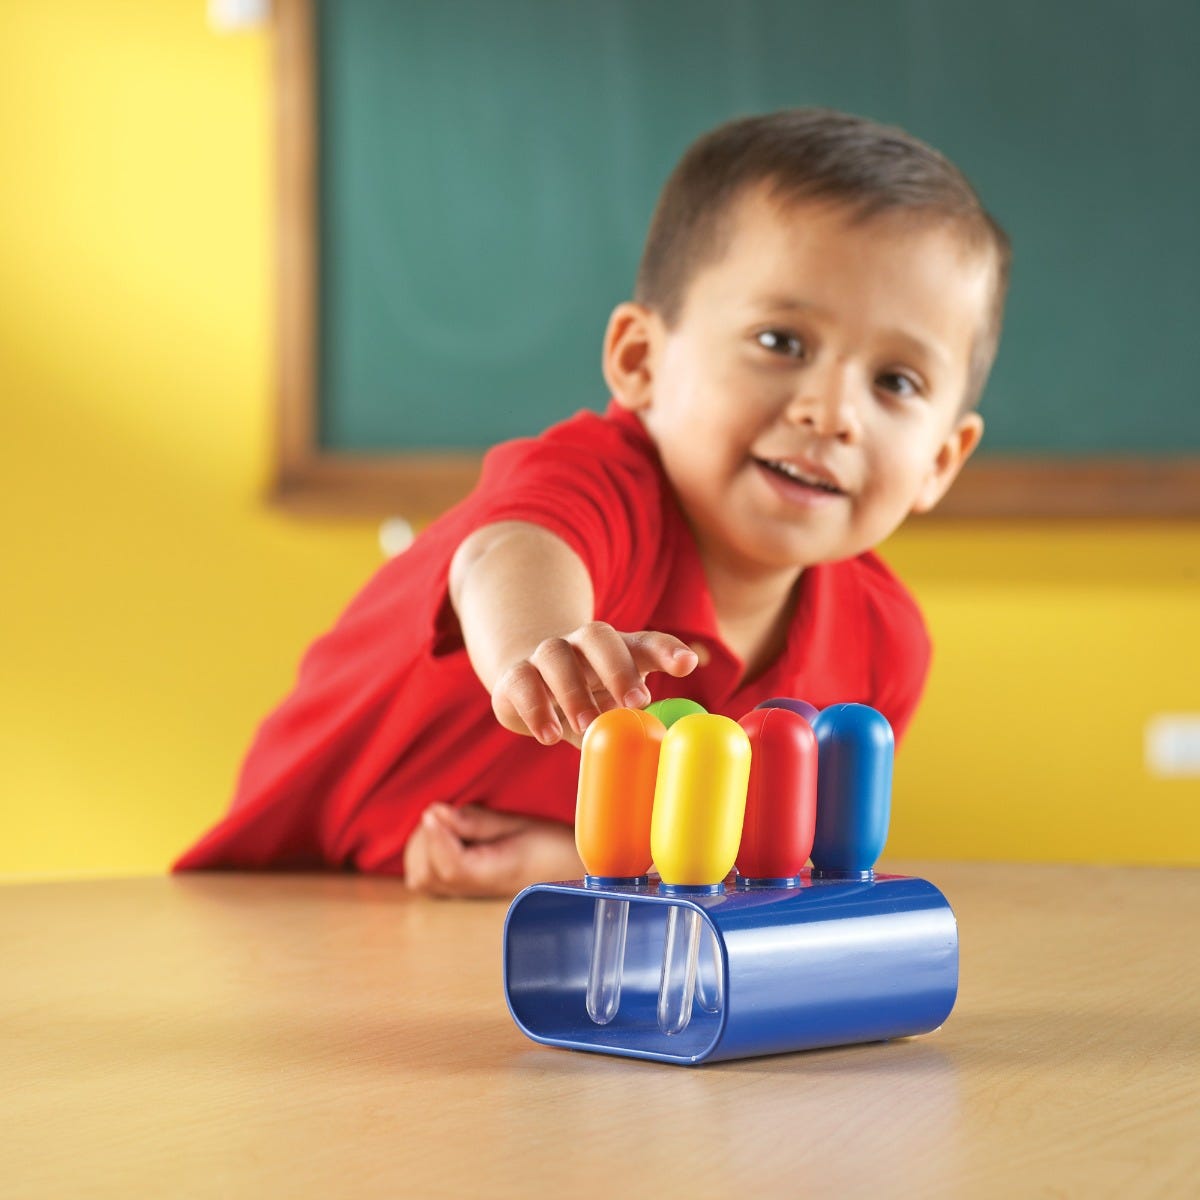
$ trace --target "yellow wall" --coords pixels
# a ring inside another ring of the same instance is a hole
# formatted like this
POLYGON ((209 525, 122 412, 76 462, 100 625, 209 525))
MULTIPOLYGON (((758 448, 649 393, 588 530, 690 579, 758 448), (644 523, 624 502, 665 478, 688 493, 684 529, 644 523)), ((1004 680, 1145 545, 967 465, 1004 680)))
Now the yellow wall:
POLYGON ((914 585, 935 636, 935 667, 925 702, 898 763, 893 828, 887 853, 917 856, 1079 861, 1200 863, 1200 779, 1153 779, 1142 765, 1146 719, 1160 712, 1200 712, 1200 524, 1098 522, 911 526, 887 548, 890 562, 914 585))
MULTIPOLYGON (((271 348, 270 45, 264 30, 221 37, 206 28, 203 0, 0 0, 0 536, 0 872, 156 871, 224 806, 241 753, 259 718, 289 684, 298 655, 379 561, 374 524, 287 519, 261 503, 270 457, 271 348)), ((1142 724, 1156 710, 1200 710, 1200 526, 1094 525, 917 527, 896 538, 889 555, 916 587, 938 638, 938 664, 926 704, 899 764, 891 854, 1200 862, 1200 781, 1152 782, 1141 768, 1142 724)))

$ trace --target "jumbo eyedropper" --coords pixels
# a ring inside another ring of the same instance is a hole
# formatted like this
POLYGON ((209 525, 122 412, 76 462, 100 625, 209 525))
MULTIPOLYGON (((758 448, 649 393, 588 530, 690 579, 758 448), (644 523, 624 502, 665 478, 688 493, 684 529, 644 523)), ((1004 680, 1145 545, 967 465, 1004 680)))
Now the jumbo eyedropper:
MULTIPOLYGON (((741 834, 751 763, 751 748, 748 736, 736 722, 716 714, 695 714, 678 719, 665 734, 660 752, 651 829, 651 853, 661 876, 660 895, 698 896, 718 893, 734 862, 741 834)), ((682 1032, 690 1023, 696 988, 701 918, 697 909, 674 904, 669 906, 657 1015, 659 1028, 668 1036, 682 1032)))
POLYGON ((772 701, 772 707, 759 706, 738 721, 751 741, 752 761, 742 835, 736 858, 739 887, 793 886, 812 852, 818 808, 818 742, 808 719, 795 710, 772 701))
MULTIPOLYGON (((710 927, 706 934, 701 933, 701 946, 698 952, 696 984, 696 999, 702 1009, 714 1013, 720 1010, 722 999, 720 960, 715 933, 710 927)), ((706 709, 696 701, 686 698, 668 698, 649 704, 645 710, 657 716, 668 729, 677 721, 688 715, 706 713, 706 709)))
MULTIPOLYGON (((751 764, 742 834, 736 857, 737 885, 739 889, 795 886, 812 848, 816 812, 818 747, 807 717, 818 710, 802 701, 774 700, 747 713, 738 722, 751 740, 751 764)), ((715 934, 710 928, 702 946, 696 985, 696 1001, 704 1012, 719 1013, 724 1005, 723 978, 715 934)))
POLYGON ((796 713, 801 716, 811 724, 820 711, 816 706, 804 700, 790 697, 775 697, 762 702, 756 706, 757 709, 778 708, 784 708, 796 713))
MULTIPOLYGON (((642 709, 618 708, 599 715, 587 728, 582 743, 575 825, 576 845, 586 872, 585 884, 591 887, 644 884, 651 861, 650 832, 660 747, 666 731, 662 722, 642 709)), ((619 1009, 629 902, 604 897, 596 899, 593 927, 593 945, 586 992, 586 1009, 593 1023, 609 1024, 619 1009)))
POLYGON ((872 880, 874 866, 886 843, 889 828, 895 736, 886 718, 872 707, 847 702, 825 708, 812 722, 819 750, 817 817, 812 851, 813 879, 872 880))
POLYGON ((667 698, 650 704, 643 710, 658 717, 668 730, 677 721, 688 715, 704 714, 707 710, 697 702, 686 698, 667 698))

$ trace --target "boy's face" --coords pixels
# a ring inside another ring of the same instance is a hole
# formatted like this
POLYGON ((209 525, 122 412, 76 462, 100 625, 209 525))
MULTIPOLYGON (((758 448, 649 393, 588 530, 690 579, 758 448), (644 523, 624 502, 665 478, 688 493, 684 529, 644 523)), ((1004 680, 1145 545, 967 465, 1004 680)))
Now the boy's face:
POLYGON ((618 401, 641 412, 707 562, 749 577, 856 555, 884 540, 911 511, 925 511, 939 500, 982 433, 979 416, 961 413, 974 342, 985 318, 992 282, 991 260, 964 247, 954 232, 900 213, 852 225, 844 208, 819 202, 784 205, 760 188, 748 191, 734 206, 728 247, 718 260, 696 271, 675 328, 668 329, 654 311, 625 304, 614 313, 606 346, 606 372, 618 401))

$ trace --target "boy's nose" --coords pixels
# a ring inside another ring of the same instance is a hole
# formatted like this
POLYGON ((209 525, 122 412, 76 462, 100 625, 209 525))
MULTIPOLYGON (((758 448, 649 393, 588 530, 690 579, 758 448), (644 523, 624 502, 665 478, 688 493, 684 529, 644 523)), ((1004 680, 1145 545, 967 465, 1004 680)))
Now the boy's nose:
POLYGON ((858 412, 854 404, 848 364, 831 363, 822 368, 813 368, 803 372, 794 395, 788 403, 784 416, 788 422, 810 428, 819 436, 847 442, 856 442, 861 432, 858 412))

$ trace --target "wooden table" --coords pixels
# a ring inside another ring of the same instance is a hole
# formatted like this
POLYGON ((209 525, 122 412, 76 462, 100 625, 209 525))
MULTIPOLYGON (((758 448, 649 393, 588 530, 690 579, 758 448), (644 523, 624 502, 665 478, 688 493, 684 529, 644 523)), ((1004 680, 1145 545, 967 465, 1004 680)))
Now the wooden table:
POLYGON ((1200 871, 946 864, 890 864, 938 883, 958 912, 962 958, 960 1000, 940 1033, 906 1041, 685 1068, 542 1048, 522 1037, 508 1016, 501 993, 500 937, 505 904, 414 899, 393 881, 348 876, 204 876, 0 886, 0 1193, 6 1197, 152 1196, 677 1197, 1195 1196, 1200 1193, 1200 871))

